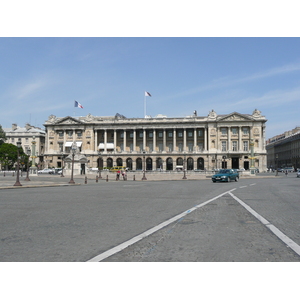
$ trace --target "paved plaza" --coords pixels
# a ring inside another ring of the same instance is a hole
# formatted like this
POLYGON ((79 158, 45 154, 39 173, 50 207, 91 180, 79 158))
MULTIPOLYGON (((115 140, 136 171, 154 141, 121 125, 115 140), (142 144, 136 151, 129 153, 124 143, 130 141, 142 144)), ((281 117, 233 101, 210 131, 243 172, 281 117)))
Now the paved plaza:
POLYGON ((212 183, 209 176, 193 179, 182 180, 182 174, 165 175, 165 181, 147 175, 147 180, 141 180, 142 172, 134 178, 129 175, 127 181, 116 181, 113 176, 108 179, 104 176, 96 182, 96 176, 75 176, 75 185, 69 184, 70 178, 53 175, 32 176, 31 181, 24 181, 25 177, 20 177, 21 187, 13 187, 16 178, 12 176, 0 177, 0 223, 1 227, 0 240, 0 261, 39 261, 43 262, 60 261, 106 261, 173 262, 273 261, 293 262, 300 261, 299 253, 300 237, 299 231, 300 209, 298 193, 299 180, 294 173, 287 175, 263 174, 252 177, 242 177, 239 182, 221 183, 212 183))

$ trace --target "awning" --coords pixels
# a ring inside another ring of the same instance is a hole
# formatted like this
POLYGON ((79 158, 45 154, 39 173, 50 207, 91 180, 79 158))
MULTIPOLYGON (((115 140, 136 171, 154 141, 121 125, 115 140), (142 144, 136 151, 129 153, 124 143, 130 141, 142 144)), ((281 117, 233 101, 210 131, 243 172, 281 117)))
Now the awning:
MULTIPOLYGON (((114 148, 114 143, 106 143, 106 149, 114 149, 115 147, 114 148)), ((104 149, 104 143, 100 143, 98 147, 100 149, 104 149)))
MULTIPOLYGON (((71 147, 73 143, 74 142, 66 142, 65 145, 65 147, 71 147)), ((83 142, 76 142, 77 147, 81 147, 82 143, 83 142)))

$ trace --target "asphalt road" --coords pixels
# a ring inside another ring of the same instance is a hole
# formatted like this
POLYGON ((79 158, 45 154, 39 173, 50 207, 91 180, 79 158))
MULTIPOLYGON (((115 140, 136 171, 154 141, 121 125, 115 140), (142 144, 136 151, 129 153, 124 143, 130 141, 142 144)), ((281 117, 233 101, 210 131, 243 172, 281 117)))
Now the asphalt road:
POLYGON ((233 196, 237 197, 276 227, 296 244, 300 245, 300 204, 299 189, 300 179, 291 174, 287 177, 260 178, 256 177, 229 183, 213 183, 209 180, 165 181, 116 181, 94 183, 85 185, 0 190, 0 261, 39 261, 43 262, 62 261, 88 261, 109 250, 184 212, 184 216, 138 241, 121 251, 107 257, 101 261, 300 261, 300 256, 296 253, 240 204, 233 196), (202 206, 189 213, 188 210, 202 203, 202 206), (216 197, 213 201, 205 203, 216 197))

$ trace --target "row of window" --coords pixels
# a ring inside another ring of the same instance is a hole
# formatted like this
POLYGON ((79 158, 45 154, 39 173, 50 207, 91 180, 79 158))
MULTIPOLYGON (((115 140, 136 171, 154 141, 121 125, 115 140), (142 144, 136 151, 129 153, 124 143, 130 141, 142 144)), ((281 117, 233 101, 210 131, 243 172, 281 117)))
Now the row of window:
MULTIPOLYGON (((239 127, 232 127, 230 130, 233 135, 237 135, 239 131, 239 127)), ((228 127, 221 127, 220 130, 222 135, 227 135, 228 131, 228 127)), ((247 127, 242 127, 242 132, 245 136, 249 134, 249 128, 247 127)), ((187 137, 193 137, 195 131, 191 130, 187 130, 187 137)), ((197 130, 197 136, 202 138, 204 134, 204 130, 197 130)), ((173 136, 173 130, 167 130, 167 137, 172 138, 173 136)), ((183 137, 183 130, 178 130, 176 135, 180 138, 183 137)), ((67 130, 66 132, 67 136, 72 137, 74 131, 72 130, 67 130)), ((141 130, 137 131, 137 136, 141 138, 143 138, 143 132, 144 131, 141 130)), ((82 131, 77 131, 75 132, 78 138, 82 137, 82 131)), ((147 131, 148 136, 149 138, 153 138, 153 131, 147 131)), ((163 137, 163 131, 158 131, 157 135, 158 135, 159 139, 163 137)), ((62 131, 58 131, 59 138, 63 138, 64 132, 62 131)), ((124 138, 124 132, 120 132, 120 138, 124 138)), ((129 136, 131 138, 133 138, 133 131, 130 131, 129 136)), ((111 133, 111 137, 113 137, 115 133, 111 133)), ((102 137, 104 137, 104 133, 102 133, 102 137)))
MULTIPOLYGON (((231 134, 236 135, 239 133, 239 128, 237 127, 232 127, 231 130, 231 134)), ((220 130, 222 135, 227 135, 228 131, 228 128, 226 127, 221 127, 220 130)), ((249 128, 247 127, 242 127, 242 133, 245 135, 249 135, 249 128)))
MULTIPOLYGON (((221 144, 221 150, 223 151, 227 151, 228 149, 228 145, 227 141, 222 141, 221 144)), ((238 147, 238 141, 232 141, 232 149, 230 150, 234 151, 238 151, 239 150, 238 147)), ((249 142, 247 141, 243 141, 243 151, 249 151, 249 142)))

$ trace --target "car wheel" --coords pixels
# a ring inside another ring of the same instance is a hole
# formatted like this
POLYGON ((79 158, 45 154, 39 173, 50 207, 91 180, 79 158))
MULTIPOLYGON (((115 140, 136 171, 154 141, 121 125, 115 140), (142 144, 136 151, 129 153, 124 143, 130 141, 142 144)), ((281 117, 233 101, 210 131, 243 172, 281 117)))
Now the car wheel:
POLYGON ((235 180, 237 183, 239 181, 239 177, 236 177, 235 180))
POLYGON ((231 181, 229 177, 227 178, 227 182, 230 182, 231 181))

